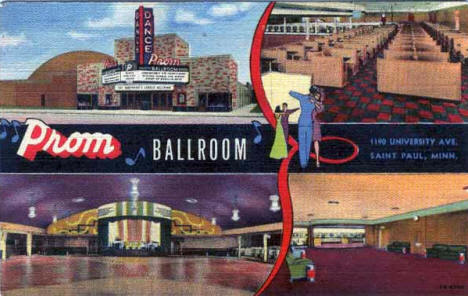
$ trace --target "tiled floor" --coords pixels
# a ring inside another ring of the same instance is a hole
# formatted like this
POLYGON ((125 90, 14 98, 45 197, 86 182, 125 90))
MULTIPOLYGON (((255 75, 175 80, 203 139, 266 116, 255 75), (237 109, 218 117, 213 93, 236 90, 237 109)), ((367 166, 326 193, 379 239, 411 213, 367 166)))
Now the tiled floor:
POLYGON ((87 257, 47 256, 33 256, 12 258, 0 264, 1 291, 6 295, 160 295, 187 295, 187 289, 192 291, 191 295, 252 295, 262 284, 270 272, 272 265, 235 259, 196 257, 149 257, 145 258, 87 257))
POLYGON ((384 296, 399 296, 407 295, 416 296, 431 295, 435 296, 452 295, 468 295, 468 264, 461 265, 454 261, 450 261, 410 254, 406 255, 387 252, 370 248, 354 248, 350 249, 307 249, 306 253, 308 258, 314 262, 316 271, 316 279, 315 283, 304 281, 289 282, 289 273, 286 263, 282 266, 277 276, 264 295, 284 295, 359 296, 375 295, 384 296))
POLYGON ((382 94, 377 91, 376 59, 373 59, 360 70, 357 75, 352 78, 349 84, 342 89, 328 89, 325 104, 325 112, 320 115, 323 122, 406 122, 410 123, 419 122, 452 123, 456 123, 468 121, 468 66, 463 66, 462 77, 462 102, 455 102, 444 100, 389 94, 382 94))

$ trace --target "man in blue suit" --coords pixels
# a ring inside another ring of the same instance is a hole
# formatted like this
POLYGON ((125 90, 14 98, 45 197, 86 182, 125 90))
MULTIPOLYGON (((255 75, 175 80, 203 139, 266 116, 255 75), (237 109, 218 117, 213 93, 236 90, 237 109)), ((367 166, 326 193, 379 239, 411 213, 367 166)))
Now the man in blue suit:
POLYGON ((299 141, 299 156, 300 164, 302 168, 306 168, 309 161, 312 141, 313 131, 312 113, 315 109, 314 96, 320 93, 320 89, 317 87, 312 85, 309 90, 309 94, 305 95, 294 91, 290 91, 289 95, 296 99, 300 101, 300 109, 301 109, 298 123, 299 141))

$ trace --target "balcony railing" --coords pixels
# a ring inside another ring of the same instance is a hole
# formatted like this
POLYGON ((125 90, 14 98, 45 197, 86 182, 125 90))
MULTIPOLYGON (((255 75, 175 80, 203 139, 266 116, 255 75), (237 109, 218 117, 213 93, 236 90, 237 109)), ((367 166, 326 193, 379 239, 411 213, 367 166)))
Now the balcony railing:
POLYGON ((381 26, 381 22, 346 22, 348 23, 340 22, 332 22, 328 23, 322 22, 312 22, 310 23, 292 23, 271 25, 267 25, 266 29, 265 34, 276 34, 299 35, 306 35, 307 33, 306 29, 308 28, 308 35, 327 35, 339 32, 343 32, 346 30, 362 26, 381 26))

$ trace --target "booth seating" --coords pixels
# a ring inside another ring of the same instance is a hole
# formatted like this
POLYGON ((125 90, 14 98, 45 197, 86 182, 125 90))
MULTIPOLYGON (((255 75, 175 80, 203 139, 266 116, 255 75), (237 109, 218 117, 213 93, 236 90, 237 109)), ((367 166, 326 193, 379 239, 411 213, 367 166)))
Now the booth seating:
POLYGON ((457 101, 461 101, 461 63, 454 63, 450 62, 450 53, 442 52, 441 48, 420 26, 412 24, 404 24, 395 38, 384 52, 384 58, 377 58, 377 88, 379 92, 408 95, 457 101))
POLYGON ((387 251, 392 252, 406 254, 410 252, 410 243, 408 242, 395 241, 386 246, 387 251))
POLYGON ((294 280, 301 279, 307 279, 307 267, 309 266, 313 266, 313 262, 310 260, 305 258, 297 257, 294 256, 293 253, 289 252, 286 257, 286 260, 290 274, 290 282, 293 282, 294 280))
POLYGON ((466 256, 467 247, 463 245, 454 245, 438 244, 434 244, 432 247, 427 249, 426 252, 426 256, 429 258, 438 258, 448 260, 459 260, 460 253, 462 253, 466 256))
POLYGON ((422 23, 422 25, 428 32, 434 40, 436 40, 437 44, 441 45, 442 51, 450 53, 451 57, 455 60, 462 61, 468 57, 468 33, 462 33, 454 30, 446 26, 438 24, 434 24, 427 22, 422 23))
POLYGON ((264 62, 270 63, 270 70, 274 68, 281 72, 296 74, 302 74, 314 77, 314 83, 319 86, 329 87, 342 88, 346 85, 351 77, 357 74, 361 66, 363 65, 387 44, 388 40, 396 31, 396 27, 392 25, 375 28, 371 26, 365 26, 347 31, 326 36, 316 36, 309 40, 291 43, 276 47, 262 50, 262 58, 264 62))

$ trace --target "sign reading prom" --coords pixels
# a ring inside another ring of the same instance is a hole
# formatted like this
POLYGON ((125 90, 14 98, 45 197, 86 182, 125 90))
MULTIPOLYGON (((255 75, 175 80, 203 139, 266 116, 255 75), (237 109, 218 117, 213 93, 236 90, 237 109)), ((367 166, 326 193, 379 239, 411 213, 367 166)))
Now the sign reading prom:
POLYGON ((135 61, 140 65, 148 65, 150 60, 153 53, 154 24, 154 20, 153 11, 151 8, 145 8, 141 5, 135 12, 135 61))
POLYGON ((110 134, 94 133, 84 133, 74 132, 68 138, 56 130, 51 128, 40 120, 34 119, 27 119, 25 123, 27 127, 16 155, 21 156, 31 161, 34 161, 38 152, 43 151, 54 157, 66 158, 73 156, 78 158, 83 156, 90 159, 100 158, 101 159, 113 159, 121 155, 121 143, 110 134))

